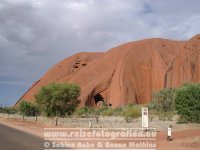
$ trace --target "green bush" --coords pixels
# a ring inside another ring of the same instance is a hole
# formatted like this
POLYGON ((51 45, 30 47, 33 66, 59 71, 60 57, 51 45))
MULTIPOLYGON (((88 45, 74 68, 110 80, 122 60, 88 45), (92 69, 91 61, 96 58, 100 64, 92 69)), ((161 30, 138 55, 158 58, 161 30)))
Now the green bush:
POLYGON ((101 112, 102 117, 103 116, 112 116, 114 112, 113 109, 109 108, 106 109, 101 112))
POLYGON ((180 115, 180 122, 191 122, 200 123, 200 84, 198 83, 194 84, 186 84, 184 85, 180 88, 176 90, 175 97, 175 101, 177 113, 180 115))
POLYGON ((12 107, 1 107, 0 109, 0 113, 12 114, 16 114, 18 111, 16 108, 12 107))
POLYGON ((141 106, 139 105, 128 104, 128 105, 123 107, 122 109, 122 113, 121 114, 124 118, 126 122, 130 123, 132 120, 137 118, 141 116, 141 106))
POLYGON ((122 112, 123 108, 121 107, 117 107, 113 109, 113 115, 116 116, 120 116, 122 112))
POLYGON ((85 107, 79 107, 81 108, 77 108, 75 112, 76 115, 81 116, 88 116, 92 114, 92 112, 93 114, 95 110, 93 109, 95 108, 85 107))
POLYGON ((158 112, 157 115, 159 118, 159 120, 166 121, 172 121, 173 116, 176 114, 173 110, 172 112, 170 111, 168 112, 158 112))
POLYGON ((153 94, 153 98, 151 102, 148 107, 151 109, 154 109, 158 111, 159 112, 163 112, 174 111, 175 109, 174 94, 175 96, 175 89, 171 88, 166 88, 161 90, 157 92, 154 92, 153 94))
POLYGON ((80 95, 80 88, 78 85, 74 84, 69 84, 65 83, 63 84, 55 83, 51 83, 50 85, 44 86, 40 89, 39 93, 35 95, 36 103, 40 106, 42 111, 45 115, 49 117, 58 116, 63 117, 67 115, 72 115, 73 113, 76 109, 80 102, 78 99, 78 98, 80 95))
POLYGON ((100 115, 101 115, 103 111, 105 111, 110 108, 107 106, 102 106, 98 108, 96 108, 96 112, 97 110, 100 115))
POLYGON ((106 105, 107 104, 103 104, 100 108, 81 107, 76 109, 75 114, 75 115, 82 116, 114 116, 120 116, 124 117, 124 118, 127 122, 131 122, 132 120, 141 116, 141 111, 142 107, 141 105, 137 105, 129 104, 125 106, 122 107, 112 108, 111 107, 106 105))
POLYGON ((19 105, 19 110, 22 115, 27 116, 37 116, 39 113, 39 109, 37 105, 33 103, 29 102, 23 100, 19 105))
POLYGON ((96 115, 98 116, 102 115, 100 116, 121 116, 122 114, 123 109, 126 109, 125 105, 124 107, 111 108, 111 107, 106 105, 102 105, 100 108, 96 108, 84 107, 77 108, 75 112, 75 115, 82 116, 96 115))
POLYGON ((166 121, 167 120, 171 120, 173 116, 176 112, 175 107, 174 94, 175 96, 175 89, 171 88, 166 88, 161 90, 157 92, 154 92, 153 95, 152 100, 149 104, 148 107, 150 111, 154 113, 155 114, 151 114, 154 115, 158 116, 160 120, 166 121), (152 110, 154 111, 151 111, 152 110))
POLYGON ((105 112, 109 109, 111 109, 107 104, 105 101, 101 103, 103 104, 98 108, 95 108, 94 115, 97 116, 101 116, 99 115, 103 116, 107 116, 106 115, 107 112, 105 112))

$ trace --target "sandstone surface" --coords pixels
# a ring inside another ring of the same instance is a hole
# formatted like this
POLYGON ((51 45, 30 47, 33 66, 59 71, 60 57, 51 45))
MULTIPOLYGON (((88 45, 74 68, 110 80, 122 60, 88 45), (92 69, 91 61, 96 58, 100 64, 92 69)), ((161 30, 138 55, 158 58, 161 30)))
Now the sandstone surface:
POLYGON ((86 52, 76 54, 70 57, 65 59, 54 66, 35 83, 28 90, 18 101, 16 107, 22 99, 29 101, 34 101, 34 96, 42 86, 46 85, 52 82, 65 83, 76 83, 80 85, 81 89, 81 94, 80 98, 81 102, 80 106, 96 106, 101 101, 105 101, 114 107, 124 105, 128 103, 145 104, 151 100, 152 92, 167 87, 177 87, 186 82, 200 82, 200 35, 197 35, 187 41, 177 41, 157 38, 141 40, 141 41, 130 42, 113 48, 105 52, 86 53, 86 52))

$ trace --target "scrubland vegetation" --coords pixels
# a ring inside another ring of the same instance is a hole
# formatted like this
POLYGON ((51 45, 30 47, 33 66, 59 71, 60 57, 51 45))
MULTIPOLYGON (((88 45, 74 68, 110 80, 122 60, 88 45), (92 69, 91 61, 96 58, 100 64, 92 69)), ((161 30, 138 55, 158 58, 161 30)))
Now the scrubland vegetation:
MULTIPOLYGON (((125 106, 113 108, 105 103, 107 102, 103 102, 101 107, 96 108, 86 107, 78 107, 80 102, 78 98, 80 95, 80 87, 75 84, 59 84, 53 83, 48 85, 41 88, 37 95, 35 95, 36 102, 34 103, 23 101, 20 103, 18 109, 9 107, 0 108, 0 113, 5 113, 10 114, 19 113, 25 116, 31 116, 44 115, 48 117, 53 117, 57 116, 60 117, 64 117, 72 115, 80 117, 87 117, 110 116, 123 116, 126 122, 132 122, 132 120, 137 118, 141 116, 141 109, 144 105, 129 104, 125 106)), ((146 107, 149 107, 150 121, 153 117, 158 116, 160 120, 171 120, 175 116, 179 117, 178 123, 185 123, 189 122, 196 123, 200 123, 200 83, 189 83, 185 84, 178 88, 166 88, 159 91, 153 93, 152 100, 146 107)))
POLYGON ((150 109, 150 113, 153 114, 158 115, 161 120, 171 120, 174 115, 178 115, 179 119, 178 123, 185 123, 189 122, 196 123, 200 123, 200 84, 198 83, 186 83, 188 84, 184 84, 180 87, 175 89, 169 88, 163 89, 158 92, 154 92, 153 98, 151 102, 148 106, 150 109))

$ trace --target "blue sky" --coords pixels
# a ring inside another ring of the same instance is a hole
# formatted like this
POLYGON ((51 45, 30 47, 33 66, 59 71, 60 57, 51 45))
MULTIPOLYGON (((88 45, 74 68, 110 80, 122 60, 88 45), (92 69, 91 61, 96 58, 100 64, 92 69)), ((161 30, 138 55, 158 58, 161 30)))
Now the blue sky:
POLYGON ((96 52, 97 51, 105 51, 112 47, 129 41, 133 41, 146 38, 159 37, 180 40, 186 40, 196 34, 200 33, 200 0, 121 0, 1 0, 0 3, 0 102, 4 105, 13 105, 30 86, 37 80, 53 65, 65 58, 75 53, 82 51, 96 52))

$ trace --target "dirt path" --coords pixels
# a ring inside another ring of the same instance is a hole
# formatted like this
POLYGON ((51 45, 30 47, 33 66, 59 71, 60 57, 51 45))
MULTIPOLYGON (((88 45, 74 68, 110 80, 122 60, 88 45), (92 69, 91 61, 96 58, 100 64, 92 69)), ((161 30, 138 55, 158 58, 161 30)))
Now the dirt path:
POLYGON ((173 132, 173 136, 174 140, 170 142, 167 141, 166 138, 167 133, 166 132, 162 132, 157 134, 157 149, 160 150, 195 150, 200 149, 200 130, 187 130, 185 131, 179 131, 173 132))

